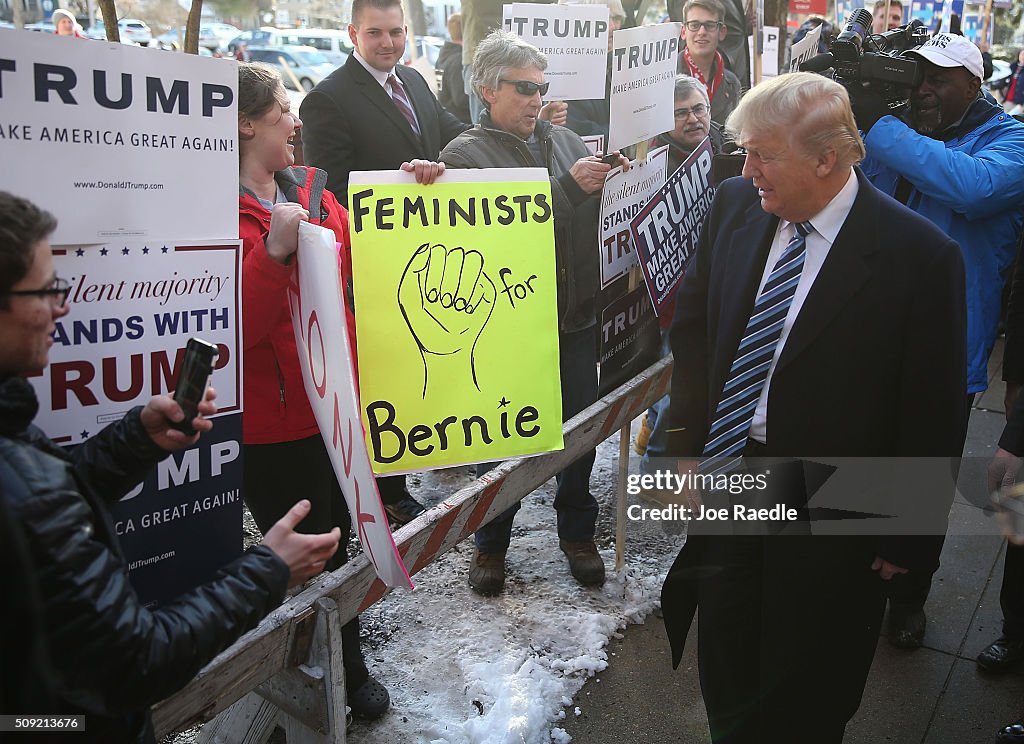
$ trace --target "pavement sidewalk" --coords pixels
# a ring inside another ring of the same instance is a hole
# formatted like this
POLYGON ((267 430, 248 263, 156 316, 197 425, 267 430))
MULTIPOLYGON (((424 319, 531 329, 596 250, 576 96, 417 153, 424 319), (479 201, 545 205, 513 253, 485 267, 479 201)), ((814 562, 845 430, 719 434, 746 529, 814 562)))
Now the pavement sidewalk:
MULTIPOLYGON (((998 728, 1024 715, 1024 669, 996 677, 979 672, 973 658, 999 635, 1002 620, 998 601, 1005 542, 976 523, 986 517, 957 498, 950 515, 950 530, 926 608, 929 621, 924 647, 912 652, 898 650, 881 638, 861 707, 847 729, 846 744, 991 744, 998 728)), ((629 626, 609 647, 609 668, 584 685, 570 709, 579 706, 580 716, 568 715, 563 728, 582 744, 624 741, 694 744, 710 741, 698 681, 694 634, 690 637, 680 669, 672 671, 668 643, 660 617, 651 616, 644 625, 629 626)), ((972 413, 961 478, 983 478, 982 464, 993 452, 1004 423, 1003 386, 999 379, 1002 345, 998 344, 990 363, 990 389, 978 400, 972 413)))

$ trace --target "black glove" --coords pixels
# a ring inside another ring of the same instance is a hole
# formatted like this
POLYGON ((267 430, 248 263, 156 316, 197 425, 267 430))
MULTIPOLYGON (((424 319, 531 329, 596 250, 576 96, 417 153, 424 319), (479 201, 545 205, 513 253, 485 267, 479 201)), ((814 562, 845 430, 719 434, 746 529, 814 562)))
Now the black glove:
POLYGON ((852 108, 858 128, 866 135, 870 129, 878 120, 884 116, 896 113, 872 86, 863 87, 855 84, 848 89, 852 108))

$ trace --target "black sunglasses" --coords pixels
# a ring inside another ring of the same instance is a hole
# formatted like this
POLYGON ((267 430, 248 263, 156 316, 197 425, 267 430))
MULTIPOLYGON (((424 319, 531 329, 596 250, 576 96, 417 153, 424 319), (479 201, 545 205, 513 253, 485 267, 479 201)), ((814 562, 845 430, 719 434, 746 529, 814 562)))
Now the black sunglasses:
POLYGON ((60 278, 55 278, 53 284, 49 287, 41 289, 31 290, 11 290, 4 294, 11 296, 26 296, 49 297, 54 307, 63 307, 70 292, 70 285, 67 280, 60 278))
POLYGON ((514 85, 518 94, 525 96, 532 96, 539 92, 542 97, 547 93, 550 83, 546 82, 542 84, 538 84, 530 81, 520 80, 499 79, 499 84, 504 83, 508 83, 514 85))

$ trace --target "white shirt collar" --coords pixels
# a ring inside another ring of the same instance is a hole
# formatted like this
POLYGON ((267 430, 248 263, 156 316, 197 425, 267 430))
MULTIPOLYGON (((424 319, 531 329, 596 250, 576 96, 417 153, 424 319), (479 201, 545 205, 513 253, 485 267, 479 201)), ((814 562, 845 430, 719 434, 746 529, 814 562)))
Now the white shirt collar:
MULTIPOLYGON (((859 192, 859 183, 852 167, 847 182, 826 206, 818 213, 808 220, 814 228, 815 232, 828 241, 830 245, 834 242, 848 215, 859 192)), ((783 220, 780 229, 786 229, 791 223, 783 220)))
POLYGON ((394 72, 394 68, 387 72, 383 72, 371 66, 361 55, 357 49, 352 53, 356 59, 385 90, 388 76, 394 72))

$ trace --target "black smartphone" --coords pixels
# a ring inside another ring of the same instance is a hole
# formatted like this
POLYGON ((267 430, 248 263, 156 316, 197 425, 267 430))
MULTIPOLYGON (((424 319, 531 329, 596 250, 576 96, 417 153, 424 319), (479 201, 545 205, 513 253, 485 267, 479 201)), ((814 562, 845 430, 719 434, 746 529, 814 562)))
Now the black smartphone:
POLYGON ((612 153, 606 154, 601 158, 602 162, 610 166, 614 167, 619 165, 620 161, 620 153, 617 151, 612 153))
POLYGON ((194 336, 187 343, 176 390, 173 397, 186 415, 180 423, 172 424, 174 428, 189 436, 193 436, 196 432, 191 423, 198 413, 198 405, 202 401, 212 373, 214 364, 219 354, 218 347, 194 336))

